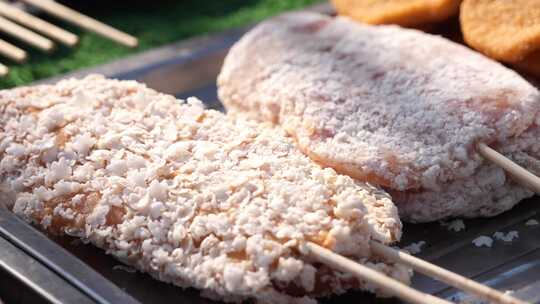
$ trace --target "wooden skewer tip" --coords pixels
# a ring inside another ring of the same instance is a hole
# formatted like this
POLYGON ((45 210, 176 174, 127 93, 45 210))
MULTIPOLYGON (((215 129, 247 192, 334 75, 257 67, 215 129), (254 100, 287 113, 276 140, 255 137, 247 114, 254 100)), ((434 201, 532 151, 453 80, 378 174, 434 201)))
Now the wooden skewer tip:
POLYGON ((8 67, 2 64, 0 64, 0 77, 6 76, 9 72, 9 71, 8 67))
POLYGON ((19 63, 26 61, 27 57, 27 53, 23 50, 3 40, 0 40, 0 55, 2 55, 19 63))
POLYGON ((21 26, 5 18, 0 16, 0 30, 29 44, 33 46, 46 52, 50 52, 54 50, 55 46, 52 41, 44 37, 21 26))
POLYGON ((68 46, 73 47, 78 43, 78 37, 74 34, 30 14, 16 7, 10 5, 0 0, 0 14, 30 29, 34 30, 50 37, 68 46))

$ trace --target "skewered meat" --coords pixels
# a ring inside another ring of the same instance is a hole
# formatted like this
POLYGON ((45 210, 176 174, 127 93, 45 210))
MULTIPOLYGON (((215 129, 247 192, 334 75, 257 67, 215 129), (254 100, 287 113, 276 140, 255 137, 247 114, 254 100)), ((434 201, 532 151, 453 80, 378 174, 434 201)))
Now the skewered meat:
POLYGON ((198 100, 190 99, 186 102, 158 93, 135 82, 108 80, 97 75, 80 80, 65 80, 54 86, 31 87, 0 91, 0 181, 4 197, 12 197, 8 205, 15 213, 53 233, 64 233, 87 240, 123 261, 163 281, 204 290, 207 296, 232 301, 251 299, 269 303, 308 302, 314 297, 358 287, 372 289, 348 274, 339 274, 302 256, 304 241, 312 241, 366 264, 406 283, 411 273, 405 267, 383 262, 370 255, 369 239, 390 243, 400 239, 401 226, 395 206, 383 191, 318 166, 296 149, 294 143, 278 131, 252 122, 230 120, 222 113, 204 109, 198 100))
MULTIPOLYGON (((506 175, 503 169, 494 164, 484 164, 474 174, 467 179, 457 180, 446 185, 439 191, 397 191, 389 189, 389 193, 398 204, 400 215, 408 221, 423 222, 449 217, 463 217, 494 216, 510 209, 523 199, 533 196, 533 192, 520 186, 506 175)), ((504 145, 499 147, 500 152, 508 156, 517 163, 535 174, 540 175, 540 133, 540 127, 538 120, 524 132, 518 136, 507 141, 504 145)))
POLYGON ((219 94, 229 113, 282 125, 296 140, 302 151, 316 161, 360 180, 376 183, 401 194, 395 200, 398 206, 415 203, 418 208, 425 207, 422 214, 413 214, 411 208, 400 208, 401 215, 407 220, 424 221, 459 215, 492 215, 508 208, 531 193, 512 184, 501 171, 488 164, 475 151, 475 143, 483 142, 502 148, 506 143, 530 127, 540 107, 540 96, 537 90, 513 71, 465 47, 439 37, 394 26, 373 26, 358 24, 344 17, 333 18, 313 13, 294 13, 280 16, 262 23, 244 36, 230 51, 218 78, 219 94), (483 181, 493 170, 497 171, 498 180, 483 181), (503 194, 491 192, 504 185, 503 194), (435 201, 436 193, 444 193, 435 201), (482 196, 481 204, 474 201, 482 196))

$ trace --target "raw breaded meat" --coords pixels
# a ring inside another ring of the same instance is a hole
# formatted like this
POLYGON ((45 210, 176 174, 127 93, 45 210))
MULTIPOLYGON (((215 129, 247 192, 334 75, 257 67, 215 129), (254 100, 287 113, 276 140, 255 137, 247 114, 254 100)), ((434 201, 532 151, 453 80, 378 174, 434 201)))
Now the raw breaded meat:
MULTIPOLYGON (((533 192, 524 188, 507 176, 503 169, 493 164, 487 164, 482 166, 469 178, 448 183, 439 191, 397 191, 388 189, 399 209, 400 217, 404 220, 410 222, 427 222, 452 217, 483 217, 494 216, 510 209, 522 200, 534 196, 533 192)), ((515 162, 540 177, 540 140, 540 118, 537 118, 535 123, 524 132, 518 136, 497 147, 500 152, 504 154, 515 162)))
POLYGON ((204 295, 231 302, 253 299, 262 303, 308 303, 318 296, 343 292, 351 288, 374 289, 350 275, 338 273, 301 255, 305 241, 315 242, 405 282, 409 282, 410 270, 405 267, 383 262, 370 254, 369 239, 391 244, 399 239, 402 230, 397 211, 386 192, 320 167, 299 151, 293 142, 278 130, 243 120, 233 121, 221 113, 206 109, 193 97, 186 102, 154 91, 132 81, 107 80, 96 75, 81 80, 65 80, 54 86, 30 87, 0 91, 0 183, 4 199, 9 198, 8 207, 25 219, 53 233, 63 233, 87 240, 126 263, 163 281, 181 286, 203 289, 204 295))
POLYGON ((220 97, 231 114, 281 124, 297 141, 303 151, 318 162, 359 179, 384 185, 399 207, 400 215, 405 221, 423 222, 458 216, 492 216, 507 210, 533 193, 516 184, 499 168, 483 160, 474 150, 475 143, 484 141, 531 169, 540 154, 534 149, 537 126, 531 125, 538 111, 540 98, 537 90, 514 72, 474 52, 444 39, 419 32, 391 26, 374 27, 354 24, 345 18, 333 18, 309 13, 300 13, 281 16, 259 25, 231 49, 218 80, 220 97))
POLYGON ((492 164, 488 164, 479 168, 473 175, 466 179, 457 180, 449 183, 443 188, 438 191, 431 190, 409 191, 399 191, 388 189, 398 208, 401 219, 408 222, 429 222, 457 217, 464 218, 489 217, 497 215, 510 209, 524 199, 533 196, 533 192, 524 188, 517 184, 498 166, 492 164))
POLYGON ((372 24, 396 24, 404 26, 415 26, 442 21, 450 17, 458 14, 460 4, 461 0, 331 0, 339 15, 344 15, 356 20, 372 24))
POLYGON ((438 191, 453 181, 466 179, 474 175, 485 162, 475 151, 475 143, 480 142, 497 145, 517 135, 530 126, 540 107, 540 96, 537 90, 513 71, 471 50, 440 37, 393 26, 373 26, 358 24, 344 17, 333 18, 315 13, 294 13, 280 16, 260 24, 242 38, 230 51, 218 78, 219 96, 231 114, 280 124, 295 138, 302 150, 314 160, 360 180, 372 182, 395 190, 438 191))

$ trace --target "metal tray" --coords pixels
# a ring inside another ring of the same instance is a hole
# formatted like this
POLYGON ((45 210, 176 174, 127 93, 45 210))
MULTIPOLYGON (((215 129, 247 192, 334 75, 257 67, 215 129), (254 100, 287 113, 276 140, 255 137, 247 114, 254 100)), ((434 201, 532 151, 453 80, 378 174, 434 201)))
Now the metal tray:
MULTIPOLYGON (((517 297, 535 303, 540 303, 540 226, 525 226, 527 219, 540 220, 540 198, 536 197, 523 202, 512 210, 494 218, 465 220, 466 230, 453 233, 438 223, 405 225, 401 246, 424 240, 426 244, 418 256, 446 268, 501 290, 513 290, 517 297), (507 232, 512 230, 519 231, 519 238, 510 243, 495 241, 491 248, 476 248, 471 241, 481 235, 491 236, 497 231, 507 232)), ((2 235, 27 252, 34 250, 30 255, 46 266, 53 269, 65 279, 67 285, 74 285, 97 302, 104 303, 118 299, 110 296, 124 297, 123 303, 213 303, 200 297, 197 290, 186 290, 154 280, 148 275, 121 270, 120 263, 97 248, 79 243, 67 237, 54 240, 74 256, 70 256, 41 234, 33 233, 31 238, 25 237, 24 232, 29 226, 19 221, 17 225, 4 227, 2 235), (97 272, 80 270, 88 266, 97 272), (108 281, 112 282, 123 291, 113 287, 108 281), (45 247, 46 254, 41 253, 45 247)), ((85 74, 98 73, 117 78, 138 80, 157 90, 180 97, 197 96, 207 103, 210 108, 223 109, 217 98, 215 79, 228 48, 250 27, 211 36, 194 39, 151 51, 101 67, 72 74, 67 76, 81 76, 85 74)), ((413 279, 413 287, 426 292, 451 299, 462 299, 463 295, 456 290, 417 273, 413 279)), ((347 294, 326 299, 322 303, 398 303, 396 299, 379 299, 370 294, 362 292, 352 292, 347 294)), ((457 40, 456 26, 451 22, 430 30, 457 40)), ((325 4, 310 9, 330 13, 331 8, 325 4)), ((14 216, 0 212, 0 227, 2 217, 9 218, 14 216)))

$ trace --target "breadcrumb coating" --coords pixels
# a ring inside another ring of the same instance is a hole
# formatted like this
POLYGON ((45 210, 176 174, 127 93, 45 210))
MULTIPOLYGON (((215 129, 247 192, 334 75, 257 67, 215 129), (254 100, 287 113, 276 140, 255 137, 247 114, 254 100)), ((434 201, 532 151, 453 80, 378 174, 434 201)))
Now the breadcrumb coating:
MULTIPOLYGON (((522 200, 533 196, 534 192, 521 186, 505 173, 503 169, 494 164, 487 163, 480 167, 469 178, 455 181, 447 184, 439 190, 415 191, 400 191, 388 190, 399 209, 401 219, 410 222, 428 222, 440 219, 459 217, 471 218, 478 217, 491 217, 511 209, 522 200)), ((540 132, 540 115, 533 124, 525 131, 519 135, 511 138, 507 142, 494 146, 497 150, 513 161, 535 174, 540 175, 540 132)))
POLYGON ((396 191, 388 189, 398 208, 401 219, 408 222, 427 222, 456 217, 472 218, 481 217, 491 217, 509 210, 524 199, 533 196, 533 192, 517 184, 498 166, 491 164, 487 164, 480 167, 478 171, 467 179, 459 180, 449 183, 437 191, 396 191))
POLYGON ((368 240, 373 239, 386 243, 397 242, 402 231, 396 209, 388 195, 381 190, 319 166, 302 154, 280 130, 242 120, 233 121, 221 113, 204 109, 200 101, 193 98, 183 101, 154 91, 136 82, 109 80, 99 76, 91 76, 81 80, 65 80, 53 86, 29 87, 0 91, 0 181, 2 196, 15 213, 51 232, 75 236, 102 248, 120 260, 165 282, 202 289, 205 296, 235 302, 250 299, 264 303, 312 303, 314 297, 343 292, 350 288, 361 288, 376 291, 373 287, 346 274, 338 273, 302 256, 303 244, 307 241, 315 242, 407 283, 412 272, 405 267, 383 262, 371 255, 368 240))
POLYGON ((483 142, 495 147, 520 163, 526 158, 539 159, 540 153, 525 155, 517 152, 526 150, 538 140, 529 137, 540 108, 540 94, 537 89, 513 71, 467 48, 440 37, 394 26, 374 26, 358 24, 344 17, 333 18, 315 13, 293 13, 282 15, 262 23, 246 34, 230 51, 218 78, 219 96, 230 114, 279 124, 296 139, 302 151, 316 161, 354 178, 383 186, 391 194, 399 209, 401 218, 407 221, 424 222, 453 217, 493 216, 507 210, 532 193, 511 181, 501 169, 483 159, 475 150, 476 143, 483 142), (511 150, 516 146, 522 150, 511 150))

